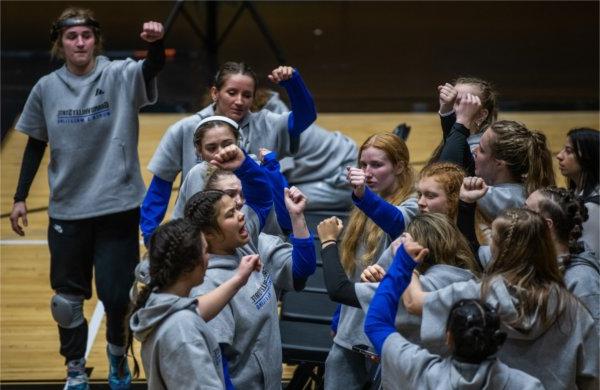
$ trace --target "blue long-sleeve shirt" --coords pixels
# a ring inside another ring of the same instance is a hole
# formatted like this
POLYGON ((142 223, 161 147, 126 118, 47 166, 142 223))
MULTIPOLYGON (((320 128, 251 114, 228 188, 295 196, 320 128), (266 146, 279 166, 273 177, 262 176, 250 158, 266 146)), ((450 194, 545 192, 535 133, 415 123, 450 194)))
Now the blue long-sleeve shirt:
POLYGON ((313 97, 303 81, 298 70, 294 69, 292 76, 289 80, 282 81, 280 85, 284 87, 290 99, 291 108, 291 112, 288 118, 288 131, 292 137, 297 137, 316 120, 317 114, 313 97))
POLYGON ((145 197, 141 206, 140 223, 140 227, 142 232, 144 243, 147 244, 149 239, 165 216, 168 206, 172 190, 173 183, 162 179, 157 176, 153 176, 152 180, 149 186, 145 197))
POLYGON ((292 229, 292 225, 289 213, 286 207, 284 197, 284 189, 289 187, 287 180, 281 172, 276 152, 271 152, 264 156, 261 166, 267 175, 273 196, 273 202, 278 223, 282 230, 289 233, 292 229))
POLYGON ((305 279, 314 274, 316 267, 316 253, 313 241, 315 240, 312 234, 306 238, 297 238, 292 234, 290 237, 290 241, 292 245, 292 273, 294 279, 305 279))
POLYGON ((393 239, 394 239, 404 232, 405 228, 405 221, 402 212, 395 206, 389 203, 369 189, 370 188, 366 187, 362 199, 357 198, 353 193, 352 195, 352 199, 355 205, 362 211, 386 233, 393 239))
POLYGON ((370 305, 365 319, 364 330, 379 355, 381 355, 384 343, 388 336, 396 331, 394 323, 400 297, 410 282, 412 273, 417 264, 404 249, 404 244, 397 250, 394 260, 376 291, 370 305))
POLYGON ((267 175, 251 157, 245 154, 245 158, 241 166, 233 172, 240 180, 242 184, 242 191, 246 200, 246 204, 254 210, 259 217, 261 231, 264 226, 268 215, 273 204, 273 198, 271 189, 267 175))

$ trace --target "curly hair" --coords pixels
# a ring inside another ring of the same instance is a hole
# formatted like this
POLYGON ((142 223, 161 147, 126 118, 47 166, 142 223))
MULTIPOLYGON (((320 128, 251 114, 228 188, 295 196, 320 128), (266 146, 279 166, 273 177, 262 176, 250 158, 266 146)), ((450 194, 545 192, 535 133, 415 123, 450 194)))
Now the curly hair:
POLYGON ((572 190, 550 186, 537 191, 545 198, 539 202, 539 213, 545 217, 551 219, 553 223, 553 227, 557 240, 562 243, 568 245, 571 254, 579 254, 584 250, 582 242, 580 241, 583 231, 582 223, 586 221, 588 217, 587 209, 584 205, 582 199, 577 196, 572 190))

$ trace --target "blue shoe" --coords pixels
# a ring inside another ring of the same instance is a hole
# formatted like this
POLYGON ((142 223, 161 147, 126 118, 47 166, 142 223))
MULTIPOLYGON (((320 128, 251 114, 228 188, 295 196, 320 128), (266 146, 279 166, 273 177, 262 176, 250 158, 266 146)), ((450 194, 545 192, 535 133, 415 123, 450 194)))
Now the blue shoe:
POLYGON ((127 356, 116 356, 107 351, 107 353, 109 360, 109 367, 108 382, 110 389, 115 390, 126 390, 131 388, 132 377, 128 365, 127 356))
POLYGON ((65 389, 70 390, 89 390, 89 380, 87 375, 85 372, 85 359, 81 359, 75 360, 68 362, 67 367, 67 380, 66 384, 65 389))

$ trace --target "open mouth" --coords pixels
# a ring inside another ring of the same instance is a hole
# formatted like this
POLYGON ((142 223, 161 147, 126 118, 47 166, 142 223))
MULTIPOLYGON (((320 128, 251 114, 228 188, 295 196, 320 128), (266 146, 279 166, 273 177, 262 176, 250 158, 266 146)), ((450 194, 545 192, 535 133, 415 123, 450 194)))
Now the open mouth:
POLYGON ((240 237, 244 239, 248 238, 249 234, 247 229, 246 228, 245 223, 239 231, 240 237))

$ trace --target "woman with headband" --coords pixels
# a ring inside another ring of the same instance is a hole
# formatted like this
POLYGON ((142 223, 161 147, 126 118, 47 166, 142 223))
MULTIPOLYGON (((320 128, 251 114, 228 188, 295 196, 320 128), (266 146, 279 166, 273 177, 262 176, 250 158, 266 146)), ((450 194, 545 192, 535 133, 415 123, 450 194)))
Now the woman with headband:
POLYGON ((140 204, 144 195, 144 185, 141 175, 138 156, 138 112, 141 107, 156 102, 157 92, 155 77, 164 65, 163 28, 159 22, 144 22, 140 37, 149 44, 148 59, 141 61, 127 60, 113 61, 99 54, 102 49, 102 30, 89 9, 66 8, 51 28, 52 54, 64 60, 64 66, 40 79, 31 92, 15 128, 29 137, 25 151, 13 209, 10 217, 12 229, 22 237, 25 233, 22 225, 27 226, 27 209, 25 200, 48 143, 51 149, 48 170, 50 188, 48 241, 51 255, 50 273, 51 285, 55 293, 51 301, 51 312, 59 328, 61 354, 65 357, 67 368, 67 389, 89 389, 88 378, 85 371, 85 354, 88 330, 83 311, 83 300, 91 298, 93 273, 99 298, 103 302, 107 317, 107 351, 109 359, 109 386, 121 389, 130 387, 131 377, 127 364, 124 334, 124 322, 129 302, 128 291, 134 279, 133 271, 139 259, 138 229, 140 204))
POLYGON ((310 124, 316 119, 316 111, 312 97, 296 69, 284 66, 274 69, 269 76, 270 80, 283 86, 287 91, 291 105, 291 112, 276 113, 263 109, 256 112, 249 111, 255 99, 258 79, 253 70, 245 63, 225 62, 216 75, 211 91, 213 103, 195 114, 179 121, 167 129, 149 164, 148 168, 154 175, 142 207, 141 228, 145 242, 162 220, 167 210, 173 184, 180 171, 182 181, 193 166, 201 160, 194 147, 194 134, 200 121, 210 116, 217 115, 228 117, 239 125, 239 146, 250 154, 259 155, 260 148, 265 148, 276 153, 280 160, 292 155, 295 167, 284 167, 290 183, 295 184, 311 198, 311 207, 339 209, 340 204, 344 210, 351 206, 350 190, 345 181, 345 167, 355 163, 356 146, 351 140, 337 132, 329 132, 310 124), (317 177, 313 172, 317 156, 319 169, 317 177), (299 137, 306 129, 310 132, 299 137))

